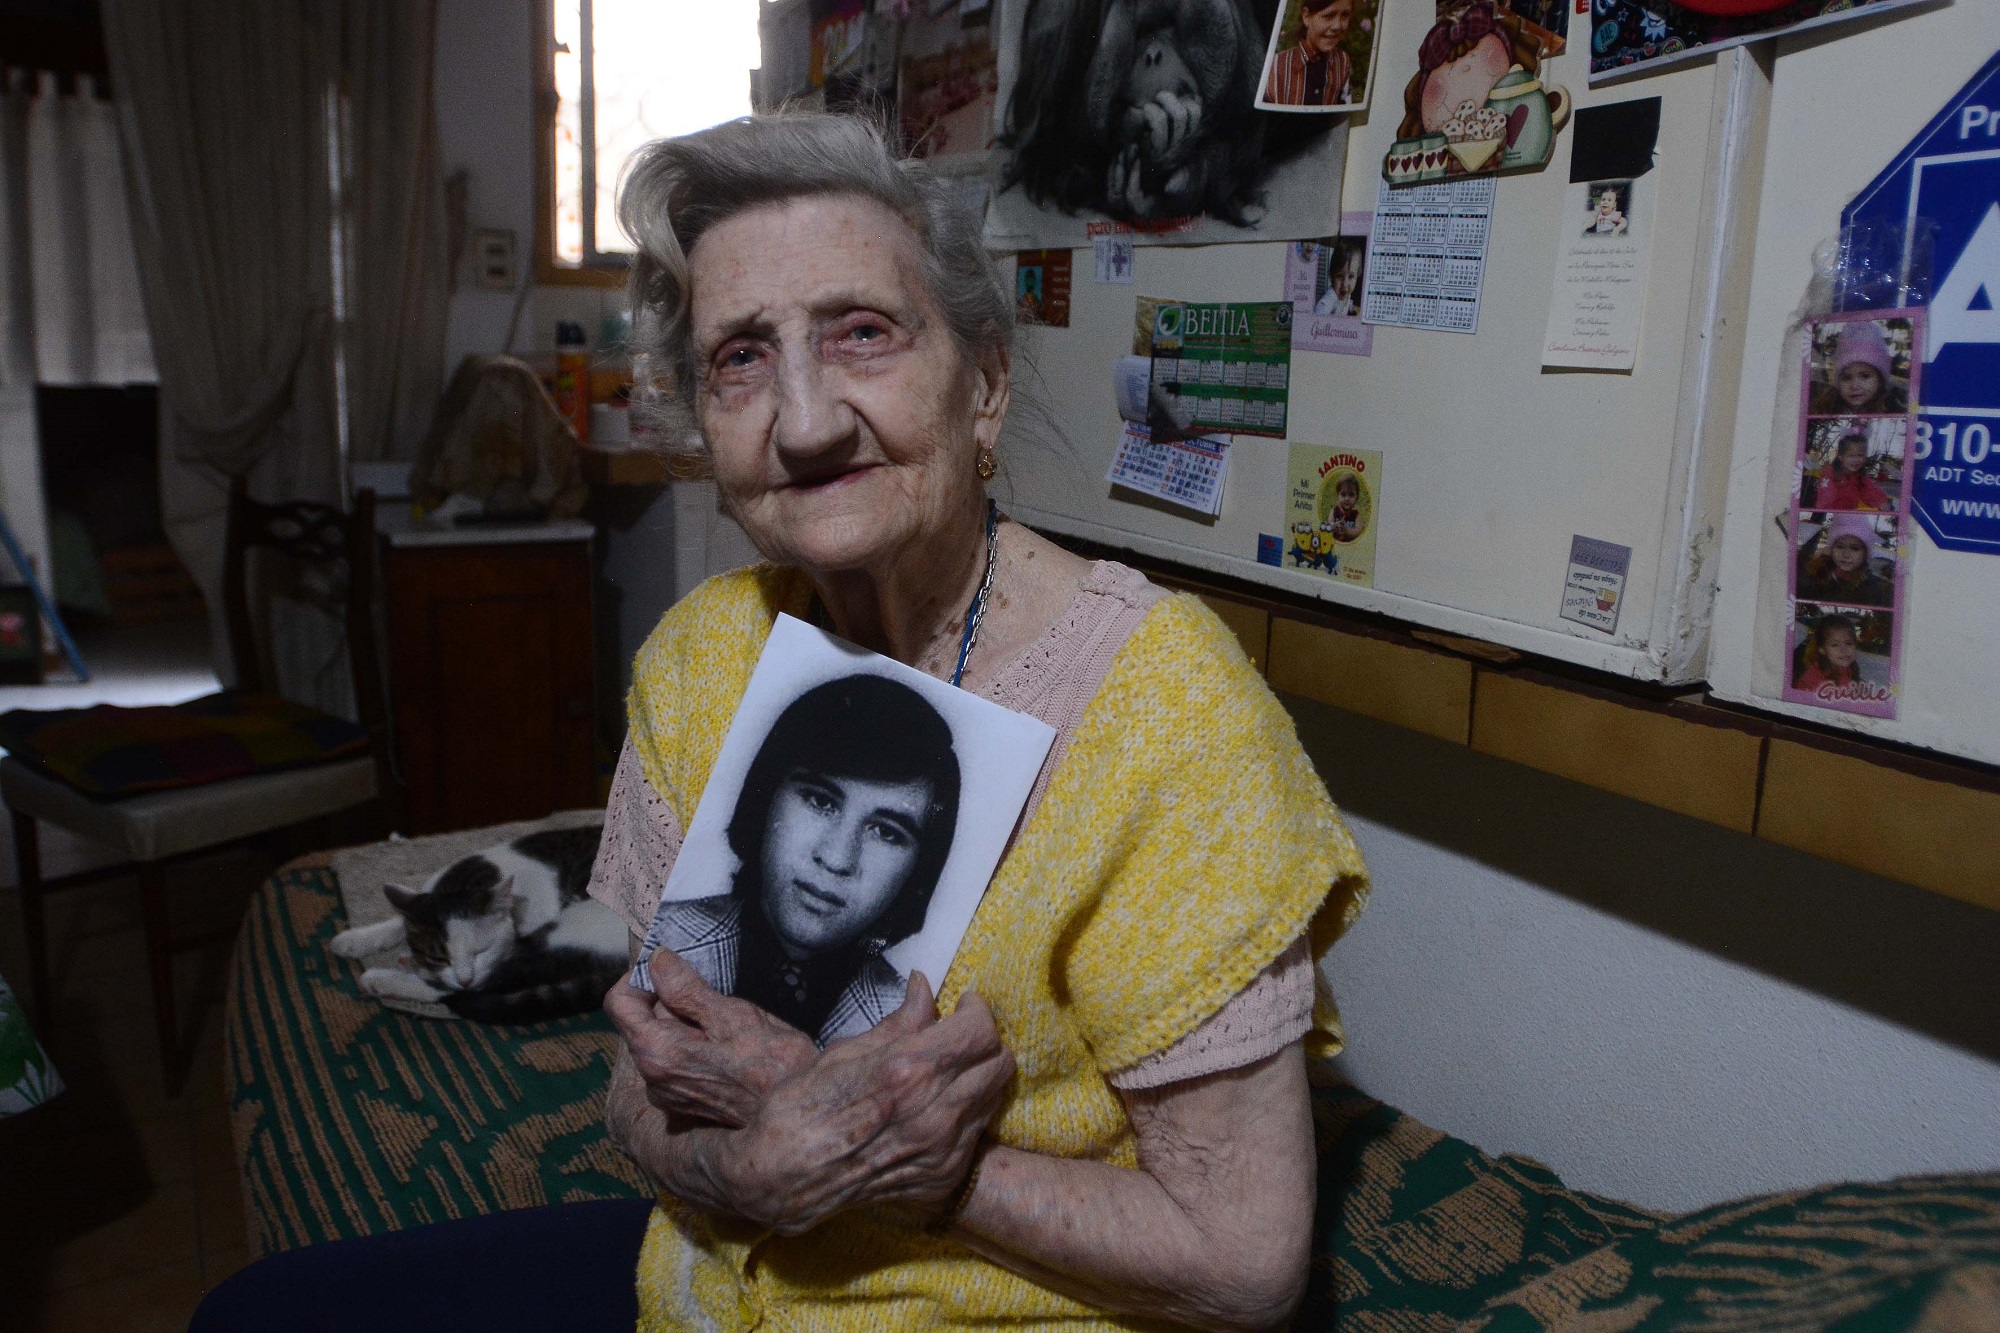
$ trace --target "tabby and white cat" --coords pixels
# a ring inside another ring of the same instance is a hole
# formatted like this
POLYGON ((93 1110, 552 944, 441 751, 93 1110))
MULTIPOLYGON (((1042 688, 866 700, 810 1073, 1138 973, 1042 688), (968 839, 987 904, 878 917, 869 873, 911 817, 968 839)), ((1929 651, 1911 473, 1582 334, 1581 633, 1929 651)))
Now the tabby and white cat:
POLYGON ((587 896, 586 887, 601 836, 601 826, 535 832, 461 859, 432 876, 420 891, 385 883, 384 893, 396 914, 379 923, 344 930, 329 943, 334 953, 355 959, 407 944, 404 966, 367 968, 359 979, 362 990, 379 997, 440 1003, 461 1017, 489 1022, 532 1022, 596 1009, 604 992, 625 972, 628 954, 628 927, 616 913, 587 896))

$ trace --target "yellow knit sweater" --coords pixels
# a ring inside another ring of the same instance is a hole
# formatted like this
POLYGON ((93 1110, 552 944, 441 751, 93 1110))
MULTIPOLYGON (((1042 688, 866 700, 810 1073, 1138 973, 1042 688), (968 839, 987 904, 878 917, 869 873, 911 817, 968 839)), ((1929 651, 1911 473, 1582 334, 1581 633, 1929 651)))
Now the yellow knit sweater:
MULTIPOLYGON (((1105 1076, 1166 1048, 1217 1011, 1308 928, 1318 958, 1359 912, 1368 884, 1359 852, 1298 743, 1291 722, 1226 629, 1194 596, 1166 597, 1145 616, 1111 664, 1039 806, 1000 866, 938 992, 944 1012, 973 984, 989 1002, 1019 1072, 991 1135, 998 1142, 1027 1151, 1136 1167, 1135 1134, 1105 1076)), ((662 1195, 639 1258, 640 1329, 652 1333, 689 1328, 856 1330, 1044 1324, 1079 1330, 1131 1326, 1014 1275, 957 1245, 861 1209, 798 1237, 774 1237, 706 1217, 662 1195)), ((668 612, 638 655, 629 707, 632 742, 648 780, 686 828, 776 614, 803 615, 810 587, 796 572, 765 567, 714 577, 668 612)), ((1322 981, 1308 1053, 1322 1059, 1340 1049, 1339 1021, 1322 981)))

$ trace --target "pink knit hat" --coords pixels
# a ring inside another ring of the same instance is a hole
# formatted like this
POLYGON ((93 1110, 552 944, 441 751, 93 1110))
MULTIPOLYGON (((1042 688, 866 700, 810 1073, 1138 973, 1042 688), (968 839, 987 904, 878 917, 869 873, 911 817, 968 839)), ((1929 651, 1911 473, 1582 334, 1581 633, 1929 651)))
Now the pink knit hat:
POLYGON ((1872 519, 1863 513, 1844 512, 1831 515, 1822 534, 1829 547, 1833 540, 1843 536, 1857 538, 1865 549, 1872 551, 1878 540, 1878 535, 1872 519))
POLYGON ((1892 371, 1892 356, 1874 321, 1859 321, 1847 325, 1840 335, 1837 349, 1833 358, 1833 372, 1836 378, 1844 368, 1852 364, 1866 364, 1877 370, 1884 384, 1888 384, 1892 371))

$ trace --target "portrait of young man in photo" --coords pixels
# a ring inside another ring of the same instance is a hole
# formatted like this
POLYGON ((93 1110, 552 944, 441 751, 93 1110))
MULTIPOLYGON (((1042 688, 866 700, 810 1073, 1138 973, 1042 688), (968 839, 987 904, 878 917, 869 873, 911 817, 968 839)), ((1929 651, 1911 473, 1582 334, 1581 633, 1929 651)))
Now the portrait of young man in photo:
POLYGON ((948 723, 917 691, 882 675, 860 674, 833 680, 807 691, 786 708, 767 733, 743 782, 727 830, 728 845, 740 862, 730 893, 662 903, 647 946, 676 952, 718 992, 751 1001, 822 1044, 867 1030, 903 1003, 907 980, 882 953, 921 929, 952 845, 960 798, 960 768, 948 723))

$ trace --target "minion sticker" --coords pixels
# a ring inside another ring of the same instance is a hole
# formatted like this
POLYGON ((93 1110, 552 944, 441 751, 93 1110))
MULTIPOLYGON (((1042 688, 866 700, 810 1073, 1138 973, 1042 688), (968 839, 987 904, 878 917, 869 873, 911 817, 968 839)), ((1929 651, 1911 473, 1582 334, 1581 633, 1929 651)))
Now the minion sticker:
POLYGON ((1317 563, 1316 547, 1318 543, 1313 525, 1305 522, 1291 524, 1291 545, 1290 554, 1295 567, 1314 567, 1317 563))
POLYGON ((1378 451, 1295 444, 1290 447, 1286 526, 1291 530, 1293 566, 1321 577, 1372 586, 1382 462, 1378 451))

